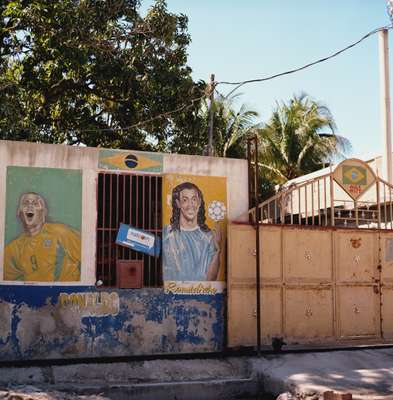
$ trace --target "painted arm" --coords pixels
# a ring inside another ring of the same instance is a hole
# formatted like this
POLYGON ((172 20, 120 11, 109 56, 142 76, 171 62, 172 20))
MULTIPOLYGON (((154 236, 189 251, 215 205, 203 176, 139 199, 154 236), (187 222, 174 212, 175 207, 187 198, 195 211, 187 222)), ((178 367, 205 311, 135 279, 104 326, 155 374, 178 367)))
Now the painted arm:
POLYGON ((55 270, 55 281, 61 281, 65 282, 70 281, 80 281, 81 269, 81 241, 79 232, 65 226, 61 226, 61 237, 57 245, 56 265, 55 270))
POLYGON ((19 280, 25 280, 25 275, 26 273, 23 267, 18 263, 19 257, 19 251, 18 247, 15 242, 9 244, 5 247, 4 262, 4 280, 8 281, 19 280))
POLYGON ((220 264, 221 246, 221 242, 222 236, 220 223, 216 222, 216 225, 212 232, 213 232, 213 236, 214 244, 216 251, 209 266, 206 278, 207 281, 213 281, 217 280, 220 264))

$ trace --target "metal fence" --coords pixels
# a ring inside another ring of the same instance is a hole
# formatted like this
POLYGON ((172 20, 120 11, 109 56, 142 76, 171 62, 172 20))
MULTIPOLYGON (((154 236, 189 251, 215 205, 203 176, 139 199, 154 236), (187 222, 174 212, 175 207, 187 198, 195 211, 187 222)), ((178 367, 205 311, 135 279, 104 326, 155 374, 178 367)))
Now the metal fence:
POLYGON ((393 207, 392 203, 393 195, 393 186, 377 176, 374 184, 363 194, 361 200, 352 200, 333 179, 333 172, 304 182, 285 187, 275 195, 250 210, 251 220, 255 223, 258 218, 260 224, 277 224, 323 226, 335 226, 352 228, 393 229, 393 207))
POLYGON ((115 242, 120 223, 127 224, 154 234, 160 238, 162 234, 162 178, 158 176, 108 173, 100 173, 98 177, 97 194, 97 237, 96 272, 97 280, 102 280, 103 286, 116 287, 116 264, 118 260, 143 260, 144 267, 143 276, 144 286, 154 287, 162 285, 162 273, 161 258, 152 257, 118 245, 115 242))

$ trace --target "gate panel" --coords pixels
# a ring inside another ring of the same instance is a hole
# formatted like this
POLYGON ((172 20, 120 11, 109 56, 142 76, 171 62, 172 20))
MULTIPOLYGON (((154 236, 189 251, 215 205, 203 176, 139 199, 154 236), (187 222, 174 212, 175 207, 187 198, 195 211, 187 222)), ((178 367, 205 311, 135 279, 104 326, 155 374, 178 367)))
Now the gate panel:
POLYGON ((333 318, 334 308, 332 282, 332 236, 330 231, 318 229, 309 229, 290 227, 284 227, 283 232, 285 304, 284 309, 284 333, 289 342, 293 341, 300 342, 312 339, 330 338, 334 336, 334 329, 333 318))
POLYGON ((345 339, 365 337, 379 337, 379 296, 374 292, 374 287, 368 286, 348 286, 339 286, 337 299, 339 316, 339 334, 341 339, 345 339))
POLYGON ((260 228, 260 247, 261 253, 260 257, 261 283, 261 340, 263 344, 270 345, 273 337, 279 337, 283 336, 283 296, 282 281, 283 277, 282 254, 282 236, 283 232, 281 227, 265 226, 260 228))
POLYGON ((282 277, 282 269, 281 265, 282 251, 282 242, 281 238, 282 232, 282 228, 280 227, 267 226, 260 229, 260 245, 261 255, 260 259, 261 263, 261 273, 262 283, 271 283, 281 281, 282 277))
POLYGON ((380 245, 381 253, 380 257, 381 271, 381 321, 383 337, 386 339, 393 339, 393 233, 387 233, 380 233, 380 245))
POLYGON ((230 347, 245 346, 255 346, 257 341, 256 340, 256 300, 255 287, 253 288, 246 286, 242 288, 240 287, 232 288, 231 291, 229 312, 228 331, 228 344, 230 347))
POLYGON ((380 245, 381 253, 380 257, 381 267, 381 279, 384 284, 389 285, 393 285, 393 233, 380 233, 380 245))
POLYGON ((377 238, 375 233, 357 230, 348 232, 340 231, 335 232, 336 257, 337 273, 337 280, 341 283, 367 283, 371 284, 376 276, 377 257, 376 244, 377 238))
POLYGON ((377 267, 378 257, 378 237, 375 232, 371 232, 356 230, 349 231, 337 231, 334 233, 335 239, 335 259, 337 278, 336 283, 337 289, 336 304, 338 316, 338 337, 342 339, 347 339, 357 337, 380 337, 380 327, 379 323, 380 313, 379 305, 380 305, 378 276, 379 274, 377 267))
POLYGON ((249 225, 241 225, 231 224, 229 227, 228 242, 228 246, 230 253, 230 260, 228 268, 229 278, 230 284, 243 283, 247 283, 253 285, 255 284, 255 278, 256 274, 255 269, 256 252, 255 245, 255 229, 249 225))
MULTIPOLYGON (((297 281, 304 283, 308 282, 312 283, 331 282, 332 278, 332 257, 331 232, 324 230, 312 230, 288 228, 283 229, 284 266, 285 276, 286 282, 297 281)), ((263 226, 262 231, 265 229, 263 226)))
POLYGON ((233 347, 240 346, 254 346, 256 343, 256 302, 255 241, 255 229, 249 225, 228 224, 228 345, 233 347))
POLYGON ((385 339, 393 339, 393 286, 386 286, 384 285, 381 290, 382 299, 381 306, 381 322, 382 334, 385 339))
POLYGON ((298 341, 314 339, 332 338, 334 334, 333 319, 333 296, 331 288, 324 288, 317 286, 315 287, 309 287, 287 288, 286 293, 286 302, 285 307, 286 311, 285 328, 286 335, 289 341, 297 340, 298 341))

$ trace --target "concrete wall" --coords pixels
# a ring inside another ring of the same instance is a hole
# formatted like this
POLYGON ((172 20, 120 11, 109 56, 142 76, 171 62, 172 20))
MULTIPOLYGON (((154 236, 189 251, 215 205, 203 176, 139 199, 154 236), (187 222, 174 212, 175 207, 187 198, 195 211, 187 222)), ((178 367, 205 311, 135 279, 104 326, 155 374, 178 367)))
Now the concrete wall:
MULTIPOLYGON (((195 294, 185 295, 166 293, 163 288, 125 289, 99 289, 95 288, 96 246, 97 183, 99 156, 99 149, 16 142, 0 141, 0 233, 0 360, 63 358, 115 356, 185 352, 202 352, 221 351, 224 341, 224 317, 225 295, 221 293, 207 295, 195 294), (73 169, 82 171, 81 277, 79 282, 13 282, 3 280, 3 271, 6 210, 7 166, 73 169)), ((174 173, 213 176, 223 176, 227 178, 228 220, 243 219, 247 212, 247 161, 192 156, 164 155, 162 173, 174 173)))
POLYGON ((166 353, 220 351, 223 343, 223 294, 209 295, 180 296, 166 294, 160 289, 120 290, 105 290, 99 291, 94 287, 85 286, 73 287, 45 286, 20 286, 2 285, 0 289, 0 360, 117 356, 166 353))

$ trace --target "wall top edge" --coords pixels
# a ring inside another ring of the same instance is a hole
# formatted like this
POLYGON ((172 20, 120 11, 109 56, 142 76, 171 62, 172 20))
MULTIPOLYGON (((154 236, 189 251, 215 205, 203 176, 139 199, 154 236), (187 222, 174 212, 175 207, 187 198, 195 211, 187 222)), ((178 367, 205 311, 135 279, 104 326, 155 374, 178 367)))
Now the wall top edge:
POLYGON ((193 155, 170 153, 165 153, 146 151, 131 149, 116 149, 100 147, 77 146, 73 146, 65 144, 54 144, 33 142, 5 140, 0 140, 0 147, 7 148, 10 150, 17 149, 24 150, 31 149, 35 151, 40 148, 46 149, 47 152, 50 149, 56 149, 56 151, 63 150, 73 152, 90 153, 91 155, 96 154, 104 150, 112 150, 122 152, 135 152, 147 154, 153 154, 163 156, 168 162, 191 159, 198 160, 210 163, 224 162, 225 163, 238 163, 240 164, 247 163, 247 160, 241 159, 218 157, 214 157, 199 155, 193 155))

